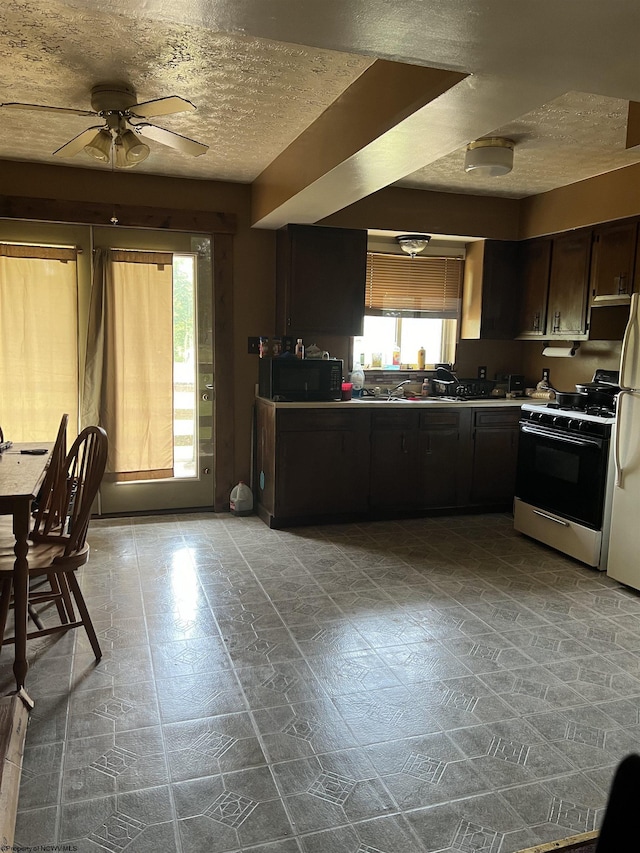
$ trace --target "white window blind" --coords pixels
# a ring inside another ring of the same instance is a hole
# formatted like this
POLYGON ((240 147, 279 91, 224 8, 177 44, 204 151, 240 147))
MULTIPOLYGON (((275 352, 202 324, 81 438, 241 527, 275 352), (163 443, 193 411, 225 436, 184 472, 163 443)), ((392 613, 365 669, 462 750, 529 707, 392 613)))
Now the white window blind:
POLYGON ((463 260, 459 258, 437 257, 417 257, 413 258, 397 255, 378 253, 367 253, 367 270, 366 313, 375 315, 418 316, 447 319, 454 319, 458 317, 462 286, 463 260))

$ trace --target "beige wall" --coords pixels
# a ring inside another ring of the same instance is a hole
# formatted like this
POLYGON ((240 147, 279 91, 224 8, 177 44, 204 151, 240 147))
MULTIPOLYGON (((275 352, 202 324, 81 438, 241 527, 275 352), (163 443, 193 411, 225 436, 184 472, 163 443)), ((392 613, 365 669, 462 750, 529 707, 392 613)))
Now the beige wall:
POLYGON ((640 215, 640 163, 558 189, 522 200, 520 207, 520 239, 558 232, 632 216, 640 215))
POLYGON ((321 224, 345 227, 454 235, 469 237, 484 237, 507 240, 518 239, 519 225, 519 201, 512 199, 421 191, 396 187, 389 187, 371 195, 323 220, 321 224))

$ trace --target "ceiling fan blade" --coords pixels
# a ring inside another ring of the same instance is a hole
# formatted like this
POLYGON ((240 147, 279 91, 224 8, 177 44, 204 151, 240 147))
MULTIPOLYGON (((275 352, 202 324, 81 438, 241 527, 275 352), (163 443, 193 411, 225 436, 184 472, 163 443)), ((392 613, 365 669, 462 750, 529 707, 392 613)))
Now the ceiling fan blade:
POLYGON ((83 131, 60 148, 53 152, 53 155, 65 157, 70 157, 80 152, 96 135, 99 131, 103 129, 102 125, 89 128, 83 131))
POLYGON ((209 146, 175 133, 151 124, 141 123, 134 126, 138 134, 144 138, 157 142, 185 154, 196 156, 202 155, 208 150, 209 146))
POLYGON ((142 118, 148 118, 176 113, 186 111, 194 111, 196 108, 194 104, 187 100, 177 96, 171 96, 132 105, 128 110, 131 115, 142 118))
POLYGON ((23 103, 12 102, 0 104, 0 107, 13 109, 26 110, 50 112, 70 114, 84 116, 95 116, 99 114, 94 111, 82 110, 70 108, 54 107, 42 105, 38 105, 23 103))

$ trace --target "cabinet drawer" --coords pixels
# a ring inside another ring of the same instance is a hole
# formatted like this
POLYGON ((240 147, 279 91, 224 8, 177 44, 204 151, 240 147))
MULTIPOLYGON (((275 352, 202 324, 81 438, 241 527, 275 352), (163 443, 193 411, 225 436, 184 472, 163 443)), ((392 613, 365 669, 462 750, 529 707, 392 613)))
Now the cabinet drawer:
POLYGON ((420 413, 420 429, 447 428, 459 428, 460 422, 460 412, 451 410, 441 410, 424 411, 420 413))
POLYGON ((512 408, 499 408, 488 410, 478 410, 474 411, 474 427, 479 428, 489 428, 499 426, 516 426, 520 418, 520 407, 512 408))
POLYGON ((370 425, 370 413, 363 411, 325 410, 315 408, 285 411, 279 409, 276 414, 278 431, 295 431, 368 430, 370 425))
POLYGON ((397 409, 389 409, 383 412, 375 410, 372 414, 372 425, 374 429, 381 429, 416 430, 418 427, 418 412, 412 411, 400 411, 397 409))

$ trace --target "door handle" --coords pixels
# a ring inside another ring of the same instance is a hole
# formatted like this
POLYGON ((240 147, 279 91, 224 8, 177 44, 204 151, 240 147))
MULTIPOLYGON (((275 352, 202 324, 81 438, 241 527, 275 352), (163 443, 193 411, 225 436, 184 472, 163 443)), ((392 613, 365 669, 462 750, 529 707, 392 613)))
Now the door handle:
POLYGON ((534 514, 558 524, 564 527, 568 527, 570 526, 568 522, 562 520, 538 510, 533 510, 534 514))

